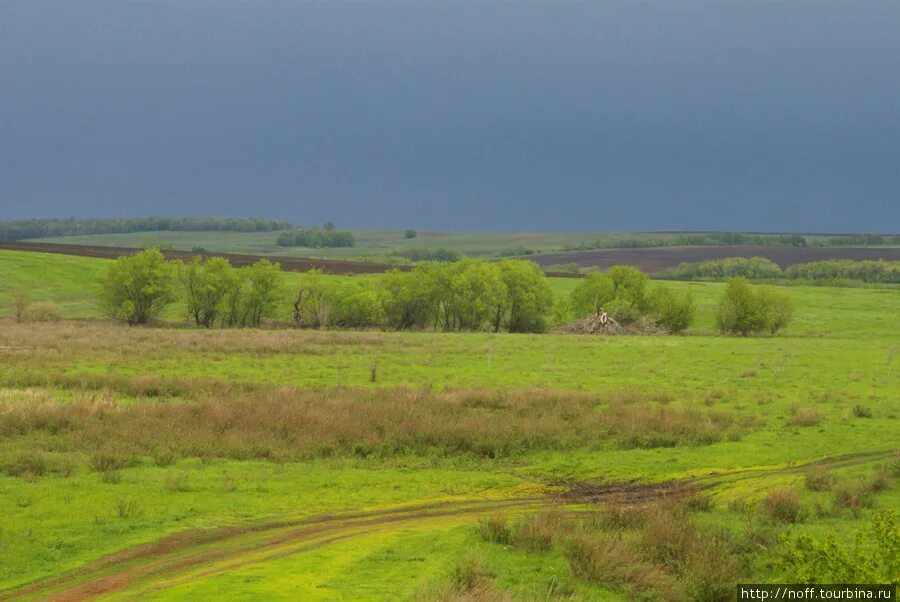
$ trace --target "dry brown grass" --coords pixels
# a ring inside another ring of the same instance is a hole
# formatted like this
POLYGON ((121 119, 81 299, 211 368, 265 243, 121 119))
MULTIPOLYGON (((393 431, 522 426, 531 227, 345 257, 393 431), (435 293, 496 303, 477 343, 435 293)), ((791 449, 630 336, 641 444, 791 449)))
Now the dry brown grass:
POLYGON ((810 427, 819 425, 825 417, 821 412, 811 408, 801 408, 799 409, 794 409, 788 423, 793 426, 806 427, 810 427))
POLYGON ((748 546, 727 532, 697 525, 691 517, 691 504, 679 499, 663 499, 652 503, 626 506, 615 504, 593 511, 547 511, 530 515, 515 521, 496 516, 478 526, 483 541, 513 546, 524 551, 545 551, 555 547, 563 554, 574 577, 622 590, 631 597, 664 600, 727 600, 732 596, 734 584, 744 575, 745 569, 741 548, 748 546))
POLYGON ((767 517, 775 521, 785 523, 795 523, 800 522, 804 519, 805 511, 801 503, 799 495, 794 489, 777 489, 768 493, 761 501, 761 510, 767 517))
POLYGON ((58 379, 53 386, 67 388, 63 404, 44 389, 5 394, 7 401, 0 406, 0 437, 13 438, 41 434, 40 441, 52 437, 54 450, 84 453, 97 461, 96 471, 105 471, 110 456, 121 458, 146 455, 165 460, 187 456, 283 460, 344 455, 386 457, 405 454, 428 455, 464 454, 487 458, 501 458, 537 450, 606 446, 645 447, 709 444, 743 426, 728 413, 674 407, 643 400, 636 393, 599 402, 595 394, 537 389, 513 392, 490 390, 451 390, 435 393, 411 388, 308 391, 286 388, 232 386, 224 383, 82 376, 58 379), (147 398, 142 402, 116 403, 116 396, 123 394, 147 398))

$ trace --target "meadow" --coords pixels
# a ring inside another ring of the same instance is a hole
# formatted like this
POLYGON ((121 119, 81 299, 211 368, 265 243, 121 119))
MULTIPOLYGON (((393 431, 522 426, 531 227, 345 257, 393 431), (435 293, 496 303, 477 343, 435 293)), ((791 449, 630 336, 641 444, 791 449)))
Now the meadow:
MULTIPOLYGON (((172 306, 156 326, 131 328, 108 321, 96 310, 95 284, 109 263, 105 260, 0 250, 0 316, 9 313, 9 293, 25 286, 35 300, 58 303, 63 321, 19 324, 0 317, 0 599, 59 597, 353 600, 658 599, 729 600, 735 582, 797 581, 809 567, 791 560, 791 544, 805 534, 820 543, 830 534, 850 550, 846 564, 881 571, 878 542, 851 546, 900 505, 898 454, 900 288, 784 287, 795 303, 796 319, 777 337, 724 337, 715 333, 713 313, 724 284, 675 282, 666 285, 693 293, 698 318, 684 336, 615 336, 256 329, 200 330, 186 326, 183 307, 172 306)), ((295 275, 287 273, 282 312, 287 320, 295 275)), ((567 295, 578 281, 553 279, 554 294, 567 295)))

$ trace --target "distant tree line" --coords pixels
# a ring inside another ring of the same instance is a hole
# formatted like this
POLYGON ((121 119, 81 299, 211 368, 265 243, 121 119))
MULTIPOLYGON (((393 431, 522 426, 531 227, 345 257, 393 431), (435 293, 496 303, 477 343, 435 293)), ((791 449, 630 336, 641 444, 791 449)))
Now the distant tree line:
POLYGON ((355 239, 352 233, 334 229, 333 225, 329 223, 324 227, 298 228, 288 232, 281 232, 276 241, 277 245, 287 247, 331 248, 354 247, 355 239))
POLYGON ((435 261, 438 262, 453 262, 461 259, 461 254, 453 250, 442 248, 426 249, 428 248, 415 248, 395 252, 394 255, 408 259, 412 261, 419 262, 435 261))
POLYGON ((571 246, 564 246, 563 251, 571 251, 616 248, 647 248, 681 246, 731 246, 744 245, 804 247, 863 246, 900 245, 900 235, 839 235, 827 237, 817 236, 806 236, 798 234, 757 234, 733 232, 712 232, 710 233, 688 233, 668 236, 634 235, 610 236, 599 238, 592 242, 571 246))
POLYGON ((794 280, 829 281, 842 280, 855 280, 871 283, 900 283, 900 261, 870 260, 853 260, 845 259, 816 261, 791 265, 783 271, 776 263, 764 258, 752 257, 750 258, 728 258, 685 263, 679 264, 669 276, 674 279, 683 280, 703 279, 708 280, 724 280, 736 277, 742 277, 752 280, 777 279, 782 278, 794 280))
POLYGON ((33 219, 13 221, 0 221, 0 241, 12 241, 26 239, 78 235, 129 233, 151 231, 213 231, 258 232, 284 230, 294 227, 290 222, 249 217, 139 217, 137 218, 57 219, 33 219))
POLYGON ((870 260, 855 261, 851 260, 825 260, 792 265, 785 270, 785 277, 793 279, 822 280, 835 280, 846 279, 880 283, 900 283, 900 261, 870 260))

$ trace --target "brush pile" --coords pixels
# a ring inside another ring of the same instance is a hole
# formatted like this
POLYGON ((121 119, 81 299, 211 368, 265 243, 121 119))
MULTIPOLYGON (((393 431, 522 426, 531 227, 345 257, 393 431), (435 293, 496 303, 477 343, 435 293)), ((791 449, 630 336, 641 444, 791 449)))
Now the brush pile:
POLYGON ((657 325, 649 315, 627 324, 621 324, 603 310, 575 322, 559 328, 555 332, 575 334, 624 335, 639 335, 668 334, 667 330, 657 325))

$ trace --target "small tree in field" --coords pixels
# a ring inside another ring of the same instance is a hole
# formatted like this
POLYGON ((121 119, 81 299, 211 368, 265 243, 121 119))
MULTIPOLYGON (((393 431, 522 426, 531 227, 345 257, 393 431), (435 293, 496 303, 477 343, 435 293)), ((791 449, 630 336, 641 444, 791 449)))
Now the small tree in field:
POLYGON ((19 288, 12 292, 12 299, 13 315, 16 322, 21 323, 24 319, 31 301, 30 296, 27 290, 23 288, 19 288))
POLYGON ((417 237, 417 231, 413 229, 406 229, 404 232, 404 238, 407 239, 413 239, 417 237))
POLYGON ((262 259, 246 269, 244 298, 243 303, 243 324, 258 327, 264 318, 270 317, 277 309, 278 296, 281 285, 282 276, 280 264, 271 262, 266 259, 262 259))
POLYGON ((180 276, 188 312, 198 326, 209 328, 213 325, 223 308, 226 298, 239 284, 239 279, 235 270, 226 259, 219 257, 211 257, 204 261, 201 257, 197 256, 189 263, 183 265, 180 270, 180 276))
POLYGON ((731 280, 727 284, 716 315, 717 325, 722 332, 746 336, 752 333, 767 332, 774 334, 789 323, 793 312, 791 300, 786 296, 770 288, 753 288, 745 278, 739 277, 731 280))
POLYGON ((688 290, 679 296, 668 287, 658 286, 651 292, 649 299, 657 325, 672 333, 682 332, 690 326, 694 317, 694 308, 692 296, 688 290))
POLYGON ((112 317, 126 321, 130 325, 144 324, 152 317, 156 315, 176 298, 174 289, 173 266, 157 248, 151 248, 139 253, 117 259, 109 267, 101 289, 101 306, 112 317))

